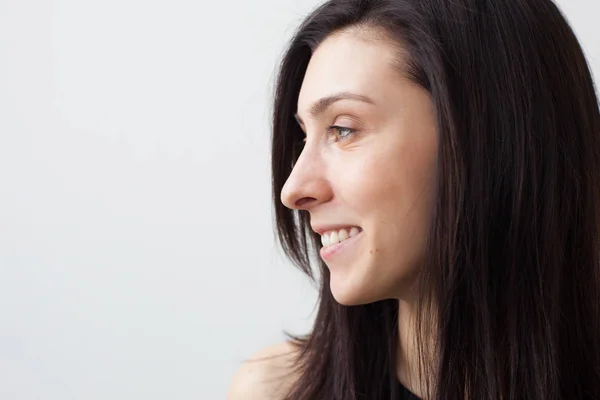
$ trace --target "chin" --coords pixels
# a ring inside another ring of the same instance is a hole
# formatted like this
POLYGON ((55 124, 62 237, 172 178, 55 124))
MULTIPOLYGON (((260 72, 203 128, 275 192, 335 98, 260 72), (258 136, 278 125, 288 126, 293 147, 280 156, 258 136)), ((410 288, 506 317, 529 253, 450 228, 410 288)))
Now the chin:
POLYGON ((330 288, 333 298, 340 304, 346 306, 352 306, 373 303, 384 299, 385 297, 373 290, 369 290, 363 285, 354 285, 347 281, 341 281, 332 276, 330 282, 330 288))

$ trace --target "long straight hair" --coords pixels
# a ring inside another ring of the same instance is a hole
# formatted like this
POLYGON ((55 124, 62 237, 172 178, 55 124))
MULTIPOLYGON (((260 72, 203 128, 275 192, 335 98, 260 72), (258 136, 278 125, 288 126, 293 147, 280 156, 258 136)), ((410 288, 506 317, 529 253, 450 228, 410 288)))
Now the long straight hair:
POLYGON ((428 399, 510 400, 600 399, 600 111, 592 77, 580 45, 564 16, 550 0, 331 0, 317 8, 299 25, 279 66, 274 96, 272 136, 272 185, 277 239, 288 258, 320 287, 315 326, 305 337, 288 334, 298 349, 296 378, 287 399, 353 400, 399 398, 396 370, 398 300, 389 299, 358 306, 341 306, 331 295, 329 268, 315 255, 321 238, 310 229, 308 212, 288 209, 280 202, 280 193, 302 149, 303 134, 294 119, 300 88, 312 53, 329 34, 348 28, 377 28, 399 46, 398 69, 430 93, 434 106, 438 132, 436 196, 426 258, 418 277, 417 344, 420 376, 428 399))

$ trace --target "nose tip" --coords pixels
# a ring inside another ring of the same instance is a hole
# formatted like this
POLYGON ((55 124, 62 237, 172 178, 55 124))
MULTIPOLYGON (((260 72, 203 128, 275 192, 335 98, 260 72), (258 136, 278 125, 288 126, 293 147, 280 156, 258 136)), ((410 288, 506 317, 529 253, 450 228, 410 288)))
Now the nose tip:
POLYGON ((327 201, 331 196, 331 190, 328 184, 321 179, 317 179, 303 182, 287 181, 281 193, 281 201, 287 208, 294 209, 301 209, 305 210, 310 208, 317 204, 327 201))
POLYGON ((280 194, 280 200, 282 204, 286 207, 290 209, 294 209, 295 201, 292 197, 294 197, 293 196, 288 187, 288 182, 286 182, 280 194))
POLYGON ((301 189, 290 188, 287 182, 281 193, 281 201, 287 208, 292 209, 301 209, 306 207, 311 201, 315 201, 316 199, 312 197, 302 195, 300 192, 301 189))

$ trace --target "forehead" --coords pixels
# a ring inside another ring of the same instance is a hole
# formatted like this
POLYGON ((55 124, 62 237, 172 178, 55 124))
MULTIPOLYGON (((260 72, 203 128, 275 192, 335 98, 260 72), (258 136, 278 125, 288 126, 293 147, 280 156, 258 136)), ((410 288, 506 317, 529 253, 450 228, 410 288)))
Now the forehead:
POLYGON ((298 98, 298 112, 302 114, 309 108, 312 103, 322 97, 339 92, 352 92, 361 93, 374 97, 384 98, 389 91, 391 82, 399 82, 401 77, 397 67, 399 47, 389 40, 369 33, 353 31, 343 31, 329 36, 319 45, 310 59, 298 98))

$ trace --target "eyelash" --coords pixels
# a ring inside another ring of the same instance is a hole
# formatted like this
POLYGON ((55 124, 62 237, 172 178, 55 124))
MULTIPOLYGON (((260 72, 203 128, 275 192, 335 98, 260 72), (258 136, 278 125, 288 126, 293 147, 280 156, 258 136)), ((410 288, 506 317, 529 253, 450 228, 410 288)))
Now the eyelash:
MULTIPOLYGON (((338 130, 338 132, 341 130, 348 131, 347 135, 335 140, 335 142, 343 141, 351 136, 356 133, 357 130, 355 129, 350 128, 336 125, 330 125, 327 130, 327 133, 331 133, 335 130, 338 130)), ((303 142, 306 142, 306 137, 304 137, 303 142)))

